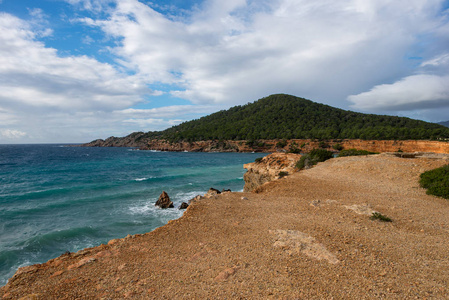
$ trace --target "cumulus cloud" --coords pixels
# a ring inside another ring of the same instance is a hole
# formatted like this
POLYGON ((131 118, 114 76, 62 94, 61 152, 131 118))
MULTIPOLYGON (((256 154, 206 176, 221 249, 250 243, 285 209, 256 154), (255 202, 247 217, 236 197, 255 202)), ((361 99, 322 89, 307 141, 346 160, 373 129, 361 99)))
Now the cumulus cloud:
POLYGON ((61 56, 56 49, 46 47, 41 38, 55 35, 44 11, 38 9, 30 10, 31 20, 25 21, 6 13, 0 13, 0 125, 3 130, 11 128, 24 132, 38 141, 82 141, 112 135, 125 135, 135 130, 160 130, 170 125, 237 104, 243 104, 274 93, 288 93, 343 108, 351 107, 359 110, 408 112, 411 116, 416 110, 425 109, 430 117, 432 108, 447 106, 449 26, 447 13, 442 13, 443 0, 316 0, 259 0, 205 0, 178 14, 172 8, 137 0, 64 0, 74 6, 78 19, 70 21, 72 26, 85 26, 80 42, 91 43, 94 35, 86 31, 93 28, 96 33, 100 28, 110 43, 101 49, 102 53, 108 52, 108 64, 87 56, 61 56), (166 107, 167 103, 156 103, 169 95, 188 100, 193 104, 166 107), (135 109, 144 101, 154 101, 155 109, 135 109))
POLYGON ((0 70, 0 102, 4 108, 20 107, 23 111, 41 109, 50 109, 66 111, 78 111, 101 110, 109 111, 128 107, 142 100, 142 96, 149 91, 139 78, 118 73, 111 65, 102 63, 86 56, 60 57, 55 49, 47 48, 40 42, 36 41, 35 32, 31 29, 29 24, 11 15, 3 13, 0 16, 0 70))
POLYGON ((392 84, 384 84, 376 86, 369 91, 356 95, 349 96, 348 100, 354 103, 353 107, 361 110, 378 111, 404 111, 430 108, 449 107, 449 76, 423 75, 415 75, 406 77, 392 84))
POLYGON ((278 92, 290 93, 341 106, 341 100, 354 93, 371 87, 376 83, 394 80, 406 76, 410 69, 403 57, 420 35, 439 26, 435 20, 439 8, 434 1, 365 1, 351 0, 337 1, 325 0, 309 2, 304 0, 250 1, 237 0, 227 1, 210 0, 205 2, 187 18, 171 19, 136 0, 119 1, 108 19, 82 19, 85 24, 102 28, 107 34, 118 39, 121 45, 112 49, 115 54, 123 58, 122 63, 150 80, 180 85, 181 90, 172 91, 173 95, 188 99, 195 103, 221 103, 236 104, 278 92))

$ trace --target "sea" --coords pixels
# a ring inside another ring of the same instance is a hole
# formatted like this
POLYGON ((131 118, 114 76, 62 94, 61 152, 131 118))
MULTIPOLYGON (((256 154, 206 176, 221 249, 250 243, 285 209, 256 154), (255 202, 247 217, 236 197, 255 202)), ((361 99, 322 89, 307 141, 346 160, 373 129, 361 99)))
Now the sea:
POLYGON ((45 144, 47 145, 0 145, 0 286, 5 285, 19 267, 48 261, 68 251, 72 252, 106 243, 110 240, 135 234, 149 232, 173 219, 180 218, 184 212, 177 208, 182 202, 186 202, 196 196, 205 194, 211 187, 222 190, 242 191, 244 185, 243 176, 245 172, 243 165, 265 155, 260 153, 203 153, 146 151, 129 148, 110 148, 76 147, 65 145, 45 144), (154 206, 162 191, 166 191, 176 207, 171 209, 161 209, 154 206))

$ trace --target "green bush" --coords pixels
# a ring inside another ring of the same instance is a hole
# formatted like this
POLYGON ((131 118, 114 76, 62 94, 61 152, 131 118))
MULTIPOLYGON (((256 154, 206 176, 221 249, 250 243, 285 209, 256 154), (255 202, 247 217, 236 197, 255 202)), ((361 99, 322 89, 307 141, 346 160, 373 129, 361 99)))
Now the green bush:
POLYGON ((280 171, 278 175, 280 179, 281 178, 282 178, 290 174, 287 172, 281 171, 281 173, 280 171))
POLYGON ((335 144, 331 147, 334 149, 338 151, 339 151, 343 150, 343 146, 339 143, 335 144))
POLYGON ((392 222, 391 218, 388 217, 383 215, 382 214, 378 212, 374 212, 370 218, 372 220, 378 220, 384 222, 392 222))
POLYGON ((420 184, 422 187, 427 189, 427 194, 433 195, 449 199, 449 165, 447 165, 442 167, 422 173, 420 176, 420 184))
POLYGON ((287 141, 284 139, 282 140, 278 142, 277 141, 276 147, 279 148, 283 148, 287 145, 287 141))
POLYGON ((324 141, 320 141, 319 144, 319 148, 329 148, 329 144, 328 143, 324 141))
POLYGON ((260 163, 262 161, 263 157, 260 157, 255 159, 255 163, 260 163))
POLYGON ((348 150, 343 150, 339 153, 338 157, 352 156, 369 155, 373 154, 377 154, 378 153, 368 151, 366 150, 346 149, 348 150))
POLYGON ((315 149, 310 152, 310 153, 306 154, 305 153, 297 163, 295 168, 300 169, 309 168, 311 167, 319 162, 322 162, 333 157, 333 153, 330 151, 323 149, 315 149))
POLYGON ((290 145, 288 150, 287 153, 293 153, 297 154, 301 153, 301 150, 302 149, 298 148, 298 146, 296 142, 292 142, 290 145))

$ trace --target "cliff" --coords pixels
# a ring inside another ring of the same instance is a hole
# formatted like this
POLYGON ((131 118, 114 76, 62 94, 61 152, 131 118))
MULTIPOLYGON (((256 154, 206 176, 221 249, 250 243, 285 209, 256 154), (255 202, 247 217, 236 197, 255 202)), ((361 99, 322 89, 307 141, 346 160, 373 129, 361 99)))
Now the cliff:
POLYGON ((418 184, 419 174, 448 163, 448 157, 432 158, 403 158, 383 154, 368 156, 333 158, 314 167, 266 184, 259 193, 225 193, 193 202, 180 219, 175 220, 149 233, 130 236, 100 246, 66 254, 42 264, 20 268, 6 286, 0 288, 0 299, 258 299, 446 299, 449 292, 449 258, 447 254, 449 247, 449 201, 429 195, 418 184), (370 219, 372 212, 378 212, 392 219, 389 223, 370 219))
POLYGON ((302 156, 298 154, 286 153, 275 153, 268 155, 253 163, 244 164, 244 168, 248 170, 244 175, 245 186, 244 187, 244 192, 250 192, 262 185, 266 183, 283 177, 296 171, 295 168, 296 163, 302 156))
POLYGON ((449 142, 445 141, 413 140, 365 140, 355 139, 333 140, 326 140, 320 141, 308 139, 276 140, 262 140, 251 142, 245 141, 223 140, 219 141, 217 140, 190 142, 171 142, 164 140, 139 138, 144 134, 140 132, 133 137, 129 136, 121 138, 111 137, 105 140, 100 139, 81 145, 88 147, 135 147, 144 150, 173 151, 206 152, 263 152, 267 153, 280 152, 287 152, 293 148, 297 148, 302 152, 310 152, 312 149, 325 147, 333 151, 333 146, 337 144, 341 145, 345 149, 349 149, 354 148, 360 150, 366 150, 374 152, 395 152, 399 150, 406 152, 420 152, 449 153, 449 142))

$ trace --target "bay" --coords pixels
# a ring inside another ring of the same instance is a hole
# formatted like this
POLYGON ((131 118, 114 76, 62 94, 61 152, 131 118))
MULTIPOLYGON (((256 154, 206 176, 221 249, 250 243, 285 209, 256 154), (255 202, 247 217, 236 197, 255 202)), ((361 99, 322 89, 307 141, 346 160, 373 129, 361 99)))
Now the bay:
POLYGON ((243 164, 251 162, 264 155, 259 153, 199 153, 140 151, 129 148, 94 148, 74 147, 53 145, 0 145, 0 286, 5 284, 19 267, 44 262, 60 255, 67 251, 74 252, 84 248, 96 246, 116 238, 122 238, 129 234, 145 233, 153 230, 182 215, 183 211, 176 209, 180 204, 199 194, 203 195, 210 187, 239 191, 243 190, 243 164), (163 190, 167 191, 176 208, 163 210, 155 207, 154 204, 163 190))

